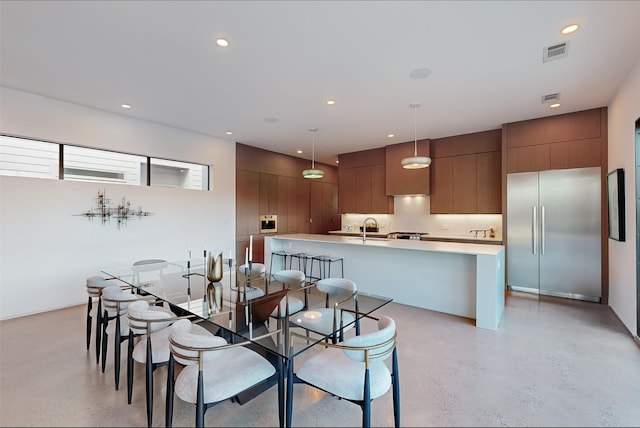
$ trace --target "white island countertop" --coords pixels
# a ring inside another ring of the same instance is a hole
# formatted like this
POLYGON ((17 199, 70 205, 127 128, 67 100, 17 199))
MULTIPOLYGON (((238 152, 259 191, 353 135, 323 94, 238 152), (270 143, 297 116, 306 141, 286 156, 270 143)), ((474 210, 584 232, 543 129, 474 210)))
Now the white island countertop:
POLYGON ((427 241, 400 239, 392 239, 377 237, 368 237, 364 243, 362 237, 354 236, 342 236, 334 234, 329 235, 311 234, 287 234, 285 235, 273 235, 272 238, 279 238, 291 240, 298 240, 333 243, 358 246, 372 246, 423 251, 476 255, 481 254, 492 255, 496 255, 503 251, 504 246, 500 245, 489 245, 477 243, 468 243, 437 241, 427 241))
POLYGON ((282 251, 289 253, 307 254, 310 261, 303 268, 309 278, 316 279, 320 274, 319 264, 311 256, 324 255, 341 258, 344 263, 339 263, 327 273, 352 279, 360 291, 390 297, 397 303, 409 305, 474 319, 477 327, 496 331, 504 308, 504 245, 491 244, 409 240, 372 237, 363 242, 362 237, 354 236, 309 234, 283 234, 265 236, 264 260, 270 270, 284 269, 281 257, 273 260, 275 266, 271 266, 271 252, 282 251))
MULTIPOLYGON (((463 242, 489 244, 501 244, 503 238, 486 236, 458 235, 449 235, 426 233, 421 235, 423 241, 440 241, 438 240, 449 242, 463 242)), ((342 230, 328 231, 328 235, 345 236, 361 236, 362 232, 342 230)), ((386 238, 387 233, 381 232, 368 232, 366 236, 377 237, 381 237, 386 238)))

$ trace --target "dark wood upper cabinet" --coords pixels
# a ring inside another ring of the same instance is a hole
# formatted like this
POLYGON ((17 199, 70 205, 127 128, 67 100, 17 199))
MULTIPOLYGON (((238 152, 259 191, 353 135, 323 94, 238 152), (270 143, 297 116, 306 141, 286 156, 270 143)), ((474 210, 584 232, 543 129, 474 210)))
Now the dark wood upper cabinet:
POLYGON ((453 157, 443 157, 433 161, 429 168, 431 171, 431 185, 430 208, 431 214, 453 213, 453 157))
POLYGON ((452 174, 453 172, 453 190, 452 194, 453 202, 453 213, 470 214, 477 213, 477 154, 465 155, 452 157, 453 163, 452 174))
POLYGON ((506 137, 505 141, 507 173, 511 173, 573 168, 600 166, 606 156, 606 150, 607 108, 601 108, 505 124, 502 126, 506 137))
POLYGON ((550 169, 550 152, 548 144, 542 144, 544 145, 516 147, 507 149, 507 173, 518 172, 523 172, 540 171, 550 169))
MULTIPOLYGON (((402 159, 414 156, 415 152, 415 147, 414 142, 408 142, 404 143, 396 144, 386 146, 385 195, 403 195, 426 194, 430 194, 430 174, 428 168, 412 170, 404 169, 401 164, 402 159)), ((430 139, 417 141, 417 150, 418 156, 430 156, 430 139)))
POLYGON ((338 203, 339 213, 353 213, 357 212, 356 205, 356 168, 340 168, 338 172, 339 180, 338 203))
POLYGON ((501 213, 502 208, 501 199, 502 157, 501 153, 502 139, 502 129, 493 130, 431 140, 431 151, 433 159, 431 166, 431 187, 430 210, 431 214, 474 214, 501 213))
POLYGON ((501 180, 502 174, 502 155, 501 151, 481 153, 477 154, 477 209, 478 213, 495 214, 500 214, 502 210, 502 196, 501 180))
POLYGON ((339 155, 339 163, 338 174, 339 178, 338 193, 338 203, 339 213, 374 213, 389 214, 393 213, 393 197, 387 196, 385 190, 385 148, 364 151, 339 155))

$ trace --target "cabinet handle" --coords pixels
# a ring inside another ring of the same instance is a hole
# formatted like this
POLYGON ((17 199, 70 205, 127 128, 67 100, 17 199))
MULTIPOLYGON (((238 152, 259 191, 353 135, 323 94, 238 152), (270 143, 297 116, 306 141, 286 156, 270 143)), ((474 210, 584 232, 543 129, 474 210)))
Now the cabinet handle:
POLYGON ((531 225, 532 247, 532 252, 535 256, 537 253, 537 238, 538 240, 537 231, 537 206, 532 206, 532 221, 531 225))
POLYGON ((546 241, 545 226, 545 208, 543 205, 541 208, 541 251, 540 249, 541 255, 545 254, 546 241))

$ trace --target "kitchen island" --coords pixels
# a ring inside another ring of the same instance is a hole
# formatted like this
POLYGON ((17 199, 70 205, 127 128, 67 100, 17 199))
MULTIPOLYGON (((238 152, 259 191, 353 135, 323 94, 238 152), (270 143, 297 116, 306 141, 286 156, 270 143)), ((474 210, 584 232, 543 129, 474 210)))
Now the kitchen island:
MULTIPOLYGON (((477 327, 497 331, 504 307, 504 246, 483 244, 368 238, 364 243, 361 237, 307 234, 265 236, 265 262, 270 270, 271 252, 283 250, 289 253, 301 252, 310 255, 320 254, 344 258, 344 276, 354 281, 361 291, 393 298, 395 302, 468 318, 475 319, 477 327)), ((281 258, 274 258, 273 270, 283 269, 281 258)))

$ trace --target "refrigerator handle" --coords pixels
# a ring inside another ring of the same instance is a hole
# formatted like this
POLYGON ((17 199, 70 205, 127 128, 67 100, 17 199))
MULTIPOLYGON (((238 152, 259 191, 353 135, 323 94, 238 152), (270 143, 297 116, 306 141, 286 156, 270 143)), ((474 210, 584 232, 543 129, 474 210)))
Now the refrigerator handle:
POLYGON ((546 241, 545 232, 546 225, 545 227, 545 207, 541 205, 541 246, 540 250, 541 256, 545 254, 546 241))
POLYGON ((531 245, 532 243, 532 251, 533 255, 537 255, 537 238, 538 240, 537 231, 538 231, 536 226, 537 224, 537 206, 533 205, 535 206, 532 206, 532 213, 531 234, 532 240, 531 245))

